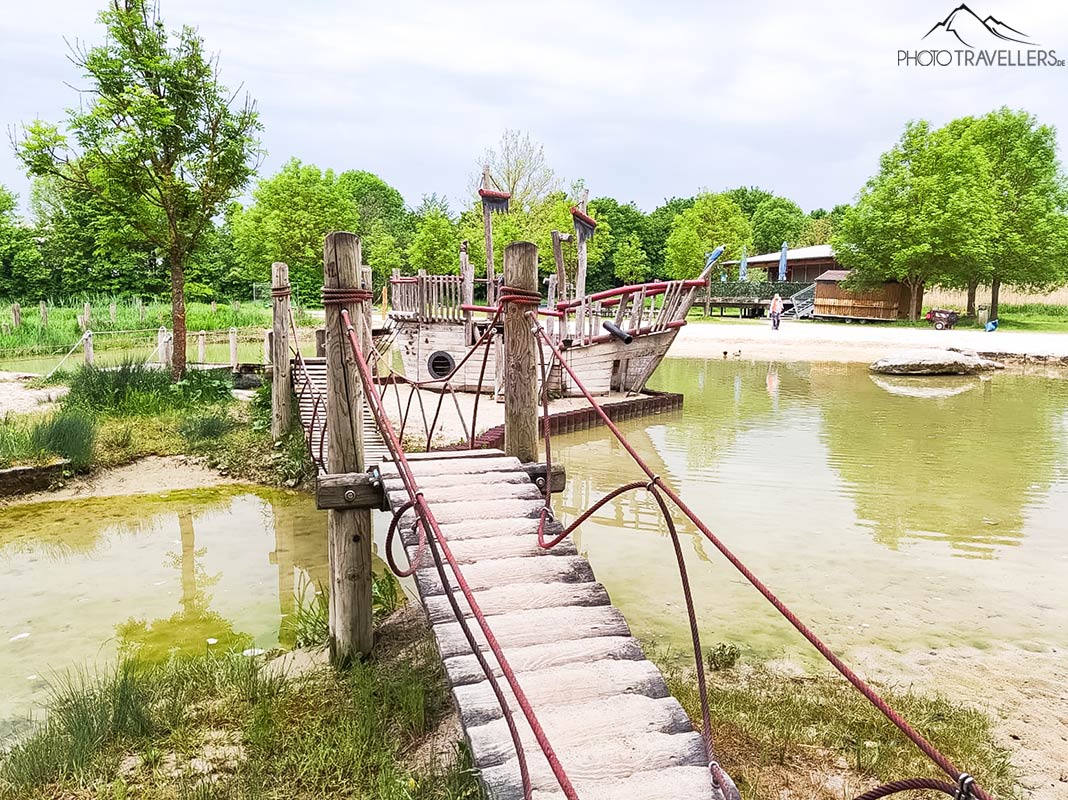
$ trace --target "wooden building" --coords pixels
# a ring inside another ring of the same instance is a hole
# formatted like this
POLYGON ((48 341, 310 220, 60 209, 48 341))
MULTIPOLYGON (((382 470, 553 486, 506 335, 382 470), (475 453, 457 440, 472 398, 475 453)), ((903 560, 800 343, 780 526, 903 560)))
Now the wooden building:
MULTIPOLYGON (((862 291, 849 291, 841 286, 849 274, 850 270, 832 269, 824 272, 814 279, 816 285, 813 316, 819 318, 853 319, 860 320, 886 320, 907 319, 909 315, 910 293, 908 286, 895 282, 887 282, 879 287, 862 291)), ((922 306, 922 287, 917 304, 922 306)))
MULTIPOLYGON (((787 267, 785 281, 799 283, 811 283, 827 270, 840 270, 840 265, 836 260, 830 245, 817 245, 806 247, 787 249, 787 267)), ((747 261, 747 269, 751 271, 756 270, 766 271, 769 281, 778 281, 778 271, 781 251, 749 257, 747 261)), ((725 263, 725 266, 738 266, 739 262, 734 261, 725 263)))

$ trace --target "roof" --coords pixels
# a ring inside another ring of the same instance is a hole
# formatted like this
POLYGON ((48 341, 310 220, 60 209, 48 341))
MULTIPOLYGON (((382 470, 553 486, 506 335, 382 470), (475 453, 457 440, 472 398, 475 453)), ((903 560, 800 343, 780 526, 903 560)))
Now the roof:
POLYGON ((836 269, 832 269, 824 272, 816 278, 816 281, 839 282, 846 280, 850 273, 850 270, 836 269))
MULTIPOLYGON (((825 259, 834 257, 833 250, 829 244, 787 249, 787 262, 810 259, 825 259)), ((777 263, 781 255, 781 249, 771 253, 754 256, 747 258, 748 264, 761 263, 777 263)))

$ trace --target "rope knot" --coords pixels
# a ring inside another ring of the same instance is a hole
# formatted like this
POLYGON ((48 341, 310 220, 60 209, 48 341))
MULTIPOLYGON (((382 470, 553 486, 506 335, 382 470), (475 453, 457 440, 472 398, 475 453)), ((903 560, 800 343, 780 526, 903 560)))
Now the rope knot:
POLYGON ((660 481, 660 476, 655 474, 645 486, 646 491, 652 492, 656 488, 656 484, 660 481))
POLYGON ((343 305, 357 302, 372 301, 372 294, 370 290, 355 288, 335 288, 323 286, 322 291, 322 299, 324 306, 337 305, 343 305))

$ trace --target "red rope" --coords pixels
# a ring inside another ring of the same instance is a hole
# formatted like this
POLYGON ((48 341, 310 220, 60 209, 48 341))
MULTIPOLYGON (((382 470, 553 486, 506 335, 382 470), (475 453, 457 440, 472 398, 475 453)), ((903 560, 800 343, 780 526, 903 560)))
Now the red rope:
MULTIPOLYGON (((585 386, 540 325, 535 322, 535 333, 548 347, 601 419, 643 472, 650 478, 649 486, 661 490, 724 556, 836 669, 933 762, 954 780, 961 780, 966 774, 957 769, 948 758, 918 732, 873 689, 855 673, 764 584, 703 522, 670 487, 659 478, 640 456, 585 386)), ((968 791, 980 800, 994 800, 984 790, 972 783, 968 791)), ((589 512, 579 520, 589 517, 589 512)))
POLYGON ((435 559, 444 590, 476 656, 479 660, 490 683, 494 686, 515 745, 526 797, 530 798, 532 792, 522 744, 512 718, 509 706, 497 688, 493 672, 484 661, 479 645, 467 628, 463 613, 451 592, 451 586, 441 561, 443 553, 469 606, 546 759, 564 794, 570 800, 578 800, 578 796, 563 768, 510 664, 505 657, 502 649, 461 570, 430 508, 418 487, 401 445, 385 413, 369 367, 364 359, 347 311, 342 308, 341 315, 366 394, 371 401, 369 405, 394 460, 417 515, 423 519, 429 528, 428 544, 435 559))

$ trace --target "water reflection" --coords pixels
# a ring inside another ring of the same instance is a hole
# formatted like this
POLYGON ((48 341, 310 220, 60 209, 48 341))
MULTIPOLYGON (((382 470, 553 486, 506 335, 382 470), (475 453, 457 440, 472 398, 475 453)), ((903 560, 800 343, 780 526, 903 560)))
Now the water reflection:
MULTIPOLYGON (((946 639, 983 647, 995 640, 1033 646, 1068 637, 1068 539, 1062 533, 1068 511, 1068 381, 1001 373, 989 380, 873 381, 865 368, 852 365, 666 360, 654 377, 654 388, 686 393, 683 412, 623 423, 628 439, 721 537, 802 612, 847 643, 926 647, 946 639)), ((578 542, 639 636, 676 638, 686 633, 678 611, 677 570, 654 502, 638 491, 610 502, 582 527, 578 542)), ((704 621, 716 637, 731 638, 767 654, 793 647, 796 637, 768 611, 768 607, 693 529, 681 526, 704 621)), ((554 455, 567 467, 568 487, 556 502, 567 521, 619 485, 642 476, 606 431, 600 429, 554 438, 554 455)))

